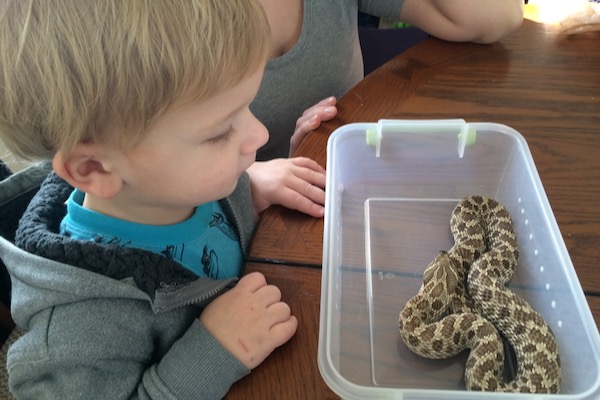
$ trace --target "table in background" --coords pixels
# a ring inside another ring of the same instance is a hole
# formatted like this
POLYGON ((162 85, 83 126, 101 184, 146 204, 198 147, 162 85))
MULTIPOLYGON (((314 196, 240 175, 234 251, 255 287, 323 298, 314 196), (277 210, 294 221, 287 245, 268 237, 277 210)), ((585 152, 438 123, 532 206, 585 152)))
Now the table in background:
MULTIPOLYGON (((526 21, 517 33, 494 45, 460 44, 430 39, 399 55, 368 76, 338 102, 338 116, 307 136, 295 155, 309 156, 325 166, 327 138, 338 126, 354 122, 374 122, 380 119, 437 119, 462 118, 469 122, 495 122, 510 126, 520 132, 527 140, 551 206, 596 322, 600 327, 600 274, 596 272, 600 250, 600 32, 590 32, 570 36, 560 35, 557 28, 526 21)), ((297 335, 278 350, 247 377, 234 385, 228 399, 249 398, 284 398, 288 399, 337 398, 320 377, 317 366, 317 353, 322 252, 323 222, 280 207, 273 207, 264 213, 257 229, 250 256, 249 269, 263 272, 268 280, 281 287, 284 300, 289 302, 300 323, 297 335)))

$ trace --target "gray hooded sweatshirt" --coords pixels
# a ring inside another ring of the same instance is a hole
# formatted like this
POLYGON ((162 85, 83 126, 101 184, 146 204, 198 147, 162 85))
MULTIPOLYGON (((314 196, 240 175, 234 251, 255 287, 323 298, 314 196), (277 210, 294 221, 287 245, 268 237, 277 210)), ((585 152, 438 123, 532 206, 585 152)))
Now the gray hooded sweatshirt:
MULTIPOLYGON (((51 172, 48 165, 39 164, 0 182, 0 258, 10 273, 12 287, 11 312, 16 324, 28 332, 9 348, 8 367, 10 389, 18 399, 221 399, 233 383, 251 372, 220 345, 198 320, 202 307, 233 285, 237 279, 219 280, 198 277, 174 261, 150 252, 111 245, 72 240, 57 233, 66 209, 64 203, 73 188, 51 172)), ((247 175, 242 175, 234 193, 220 203, 237 230, 245 257, 253 231, 255 219, 247 175)))

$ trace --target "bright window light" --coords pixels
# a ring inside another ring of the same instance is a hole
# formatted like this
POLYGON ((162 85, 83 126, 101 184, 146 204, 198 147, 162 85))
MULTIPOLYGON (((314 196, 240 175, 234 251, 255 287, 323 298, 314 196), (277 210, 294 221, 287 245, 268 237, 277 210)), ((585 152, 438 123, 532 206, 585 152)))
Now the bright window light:
POLYGON ((574 14, 585 11, 588 6, 588 0, 529 0, 528 4, 525 7, 525 18, 538 22, 548 24, 559 24, 568 17, 574 14))

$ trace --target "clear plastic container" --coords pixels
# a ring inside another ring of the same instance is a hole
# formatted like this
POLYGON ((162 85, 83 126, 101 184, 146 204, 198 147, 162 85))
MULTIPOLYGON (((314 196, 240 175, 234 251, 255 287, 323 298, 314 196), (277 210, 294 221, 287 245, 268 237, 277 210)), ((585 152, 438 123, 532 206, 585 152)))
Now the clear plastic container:
POLYGON ((526 142, 518 132, 507 126, 490 123, 465 124, 463 120, 437 121, 392 121, 343 125, 333 133, 328 142, 327 186, 318 364, 324 380, 337 394, 346 399, 526 399, 600 399, 600 336, 557 225, 526 142), (511 214, 520 247, 520 264, 508 287, 525 299, 543 316, 557 337, 562 365, 561 393, 555 395, 466 392, 463 379, 466 352, 447 360, 429 360, 413 354, 400 339, 398 333, 398 314, 406 302, 419 291, 424 269, 439 251, 449 249, 453 244, 449 223, 451 211, 460 199, 477 193, 501 201, 511 214))

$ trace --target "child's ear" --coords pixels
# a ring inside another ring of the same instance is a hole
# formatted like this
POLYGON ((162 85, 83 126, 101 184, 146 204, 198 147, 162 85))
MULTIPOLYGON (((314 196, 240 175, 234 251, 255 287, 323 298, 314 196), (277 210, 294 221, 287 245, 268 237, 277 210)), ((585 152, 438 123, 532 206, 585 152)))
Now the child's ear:
POLYGON ((52 161, 54 172, 72 186, 86 193, 94 195, 103 198, 112 198, 119 192, 122 187, 122 181, 119 175, 111 171, 102 155, 101 149, 97 146, 93 144, 79 144, 75 148, 66 158, 62 152, 57 152, 52 161))

